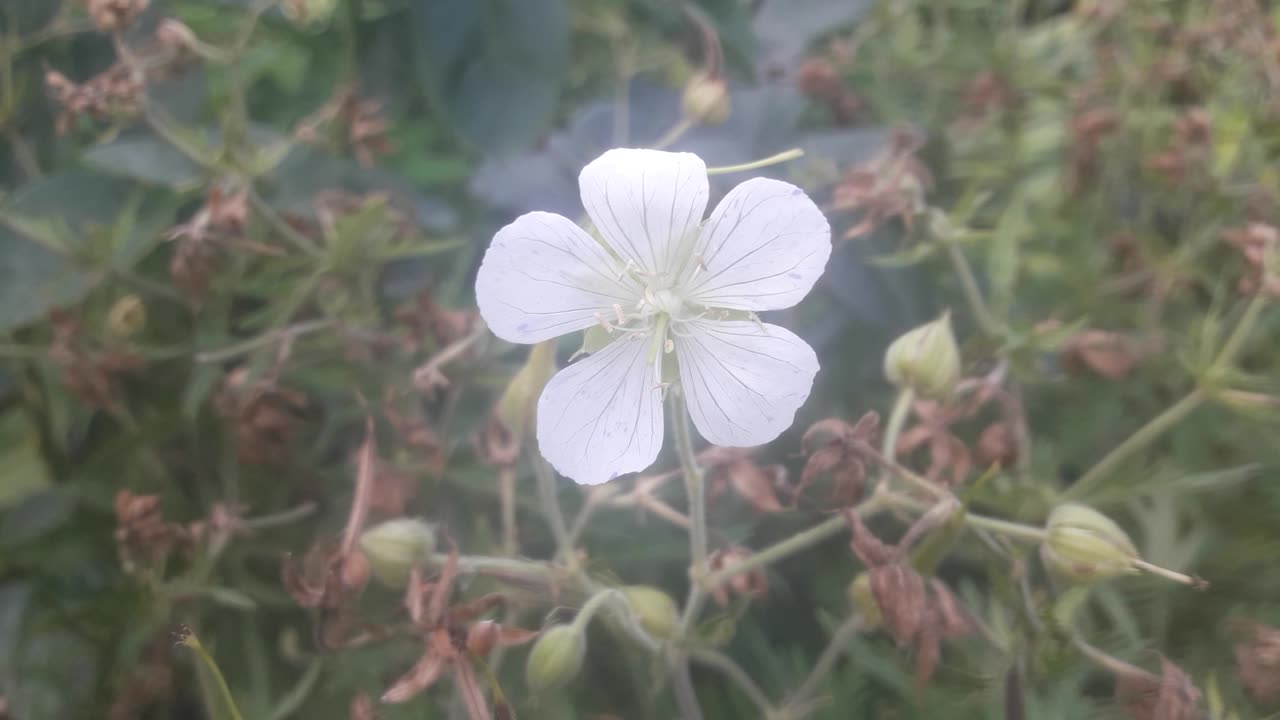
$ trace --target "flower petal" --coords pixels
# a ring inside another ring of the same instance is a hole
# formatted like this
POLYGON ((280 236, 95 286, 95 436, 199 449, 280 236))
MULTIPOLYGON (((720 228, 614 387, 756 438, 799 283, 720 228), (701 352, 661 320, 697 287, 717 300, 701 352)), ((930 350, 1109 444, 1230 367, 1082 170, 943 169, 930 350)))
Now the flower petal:
POLYGON ((599 484, 626 473, 643 470, 654 462, 662 445, 664 431, 661 390, 657 387, 652 366, 648 361, 649 339, 641 336, 618 339, 600 351, 562 370, 550 380, 539 400, 537 412, 537 438, 541 453, 562 474, 581 484, 599 484))
POLYGON ((579 179, 581 195, 584 207, 606 243, 625 261, 630 261, 645 273, 656 274, 675 271, 681 259, 684 241, 691 241, 706 209, 709 193, 705 163, 697 155, 638 149, 615 149, 606 152, 583 169, 579 179))
POLYGON ((684 333, 675 340, 681 381, 689 412, 700 434, 711 443, 724 446, 747 447, 763 444, 774 439, 792 424, 795 413, 808 397, 819 365, 814 351, 798 336, 779 326, 746 321, 698 321, 682 325, 684 333))
POLYGON ((632 307, 643 292, 631 277, 620 277, 622 268, 601 244, 564 216, 543 212, 533 212, 522 216, 496 233, 480 267, 476 282, 477 303, 482 316, 494 334, 513 343, 535 343, 596 325, 598 314, 613 316, 613 304, 632 307))
POLYGON ((686 281, 686 297, 693 302, 712 307, 757 311, 781 309, 793 306, 809 292, 824 269, 831 252, 830 227, 822 212, 800 188, 785 182, 764 178, 755 178, 742 183, 729 192, 713 211, 697 242, 694 259, 701 264, 686 281))

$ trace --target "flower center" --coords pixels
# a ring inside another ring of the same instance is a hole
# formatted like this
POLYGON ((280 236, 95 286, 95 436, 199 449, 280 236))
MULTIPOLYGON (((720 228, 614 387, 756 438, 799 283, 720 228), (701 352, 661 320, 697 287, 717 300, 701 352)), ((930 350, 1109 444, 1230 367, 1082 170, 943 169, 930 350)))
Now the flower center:
POLYGON ((660 289, 656 291, 652 290, 648 293, 650 305, 658 312, 663 313, 673 318, 679 317, 684 304, 682 299, 671 289, 660 289))

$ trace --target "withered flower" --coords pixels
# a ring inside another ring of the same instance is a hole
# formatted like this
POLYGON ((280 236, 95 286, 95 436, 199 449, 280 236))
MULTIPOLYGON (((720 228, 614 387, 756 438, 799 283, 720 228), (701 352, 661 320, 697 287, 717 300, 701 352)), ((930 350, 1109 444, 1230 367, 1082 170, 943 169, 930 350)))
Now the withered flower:
POLYGON ((434 684, 446 673, 451 673, 454 684, 472 720, 487 720, 490 715, 484 692, 476 676, 473 661, 484 658, 494 646, 511 646, 526 643, 537 637, 538 632, 481 619, 485 614, 506 602, 506 597, 497 593, 488 594, 451 607, 450 602, 457 573, 457 549, 452 547, 448 560, 438 576, 432 581, 424 580, 421 569, 415 569, 411 574, 405 596, 405 604, 411 620, 422 636, 425 650, 419 660, 384 692, 381 699, 387 703, 401 703, 411 699, 434 684))
POLYGON ((115 412, 121 410, 116 390, 119 379, 124 375, 141 368, 146 363, 141 356, 126 350, 91 349, 83 336, 79 321, 68 313, 54 308, 48 313, 54 335, 49 350, 50 359, 58 366, 68 390, 83 403, 94 408, 115 412))
POLYGON ((998 465, 1005 468, 1011 467, 1018 461, 1018 449, 1015 431, 1011 424, 1006 421, 1000 421, 988 425, 979 436, 977 447, 979 461, 985 466, 998 465))
POLYGON ((266 378, 251 381, 248 367, 242 367, 230 372, 215 396, 215 406, 221 416, 232 424, 235 437, 238 457, 242 463, 253 465, 278 464, 286 458, 296 432, 300 412, 307 407, 307 397, 301 393, 281 387, 272 379, 266 378))
POLYGON ((94 24, 101 32, 112 32, 128 28, 134 21, 149 6, 149 0, 87 0, 86 7, 89 15, 94 24))
POLYGON ((791 504, 795 505, 801 494, 820 476, 830 473, 832 488, 828 504, 837 507, 848 507, 859 501, 863 494, 866 476, 867 448, 876 445, 880 417, 873 411, 865 414, 853 425, 840 418, 829 418, 813 424, 804 433, 801 444, 803 453, 808 456, 799 481, 792 491, 791 504), (827 436, 826 442, 818 446, 817 438, 827 436))
POLYGON ((755 448, 728 448, 717 446, 710 446, 699 453, 697 460, 707 473, 708 494, 711 499, 718 498, 730 489, 757 511, 763 513, 778 512, 784 509, 778 500, 775 489, 785 487, 787 475, 785 467, 777 464, 761 467, 752 460, 755 448))
POLYGON ((160 565, 176 546, 187 541, 187 533, 181 525, 165 522, 160 507, 159 495, 138 495, 126 489, 117 491, 114 501, 116 524, 114 535, 122 568, 128 575, 160 565))
POLYGON ((56 132, 60 135, 67 134, 76 118, 84 116, 99 121, 110 121, 134 117, 141 112, 143 93, 142 78, 138 77, 130 68, 122 64, 116 64, 82 84, 76 84, 61 73, 53 70, 46 71, 45 84, 54 99, 62 108, 55 122, 56 132))
POLYGON ((1123 379, 1131 373, 1145 354, 1142 344, 1134 338, 1120 333, 1093 329, 1087 329, 1075 334, 1064 343, 1061 353, 1064 366, 1069 372, 1078 374, 1087 370, 1111 380, 1123 379))
POLYGON ((1117 699, 1123 703, 1127 712, 1133 720, 1194 720, 1200 717, 1198 710, 1201 694, 1187 673, 1166 658, 1161 657, 1162 672, 1158 679, 1145 674, 1132 673, 1117 675, 1115 692, 1117 699))
MULTIPOLYGON (((1246 263, 1246 272, 1238 284, 1238 289, 1242 294, 1251 295, 1261 291, 1275 297, 1280 297, 1280 271, 1275 267, 1268 267, 1268 258, 1280 258, 1280 230, 1275 225, 1261 222, 1252 222, 1243 227, 1224 230, 1223 235, 1226 242, 1237 250, 1246 263)), ((1269 260, 1274 264, 1280 261, 1269 260)))
MULTIPOLYGON (((751 598, 763 597, 768 591, 768 581, 763 568, 755 568, 749 571, 737 574, 726 582, 718 585, 710 592, 716 603, 722 607, 728 606, 731 593, 751 598)), ((718 549, 707 557, 708 570, 713 573, 737 564, 751 557, 752 553, 749 549, 739 546, 718 549)))
POLYGON ((927 478, 935 482, 944 481, 951 487, 959 487, 969 475, 973 465, 972 456, 967 444, 952 432, 951 426, 959 421, 972 417, 985 402, 988 394, 979 392, 966 398, 956 399, 943 403, 931 400, 916 400, 912 405, 912 411, 917 420, 916 424, 903 431, 897 440, 896 451, 900 457, 906 457, 921 449, 929 449, 929 465, 925 474, 927 478))
POLYGON ((1241 684, 1252 698, 1261 705, 1272 706, 1280 703, 1280 628, 1256 622, 1237 622, 1235 629, 1243 636, 1234 649, 1237 671, 1241 684))
POLYGON ((802 64, 796 74, 796 84, 801 93, 825 104, 831 113, 835 125, 849 125, 855 121, 862 108, 863 103, 844 81, 833 63, 826 59, 818 58, 810 58, 802 64))
POLYGON ((850 169, 834 191, 835 210, 840 211, 861 211, 861 220, 844 234, 845 239, 863 236, 871 233, 892 218, 897 217, 909 230, 912 226, 914 217, 925 210, 924 193, 933 185, 933 175, 915 154, 923 145, 924 137, 911 131, 899 130, 894 132, 889 149, 869 161, 850 169))
POLYGON ((216 187, 209 192, 204 205, 186 222, 176 225, 167 231, 165 238, 175 244, 169 267, 170 275, 176 285, 199 304, 207 295, 211 277, 217 266, 217 248, 227 244, 242 242, 248 218, 247 189, 229 190, 216 187))

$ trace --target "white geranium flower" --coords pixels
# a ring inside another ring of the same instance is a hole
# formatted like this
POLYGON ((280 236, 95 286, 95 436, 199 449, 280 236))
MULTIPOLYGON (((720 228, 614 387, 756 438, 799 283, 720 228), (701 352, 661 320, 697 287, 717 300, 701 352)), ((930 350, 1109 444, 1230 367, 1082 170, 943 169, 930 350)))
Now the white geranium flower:
POLYGON ((665 434, 662 401, 664 354, 675 353, 680 385, 694 424, 703 437, 717 445, 745 447, 767 443, 786 429, 809 394, 819 365, 813 349, 788 330, 756 320, 754 312, 788 308, 803 299, 823 272, 831 251, 830 227, 822 213, 800 188, 778 180, 754 178, 729 192, 703 223, 709 189, 705 163, 693 154, 615 148, 586 166, 579 177, 582 202, 600 237, 595 238, 563 216, 537 211, 522 216, 496 234, 479 270, 476 287, 479 310, 494 334, 515 343, 536 343, 595 326, 603 326, 614 340, 601 350, 563 369, 549 381, 537 405, 537 435, 540 451, 559 472, 582 484, 594 484, 649 467, 658 455, 665 434))

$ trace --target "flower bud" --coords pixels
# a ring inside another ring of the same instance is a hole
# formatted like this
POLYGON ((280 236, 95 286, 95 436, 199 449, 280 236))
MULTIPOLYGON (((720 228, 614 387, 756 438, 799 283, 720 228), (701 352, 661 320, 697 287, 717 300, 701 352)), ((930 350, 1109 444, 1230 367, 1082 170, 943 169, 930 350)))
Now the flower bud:
POLYGON ((519 439, 532 429, 538 400, 544 388, 556 371, 555 362, 556 341, 552 340, 534 345, 526 362, 512 379, 498 402, 496 412, 499 419, 513 437, 519 439))
POLYGON ((147 321, 147 314, 146 307, 141 298, 133 293, 122 297, 113 304, 108 313, 107 320, 107 329, 112 336, 119 338, 129 338, 144 329, 147 321))
POLYGON ((879 626, 882 621, 881 612, 871 588, 870 577, 867 572, 860 572, 849 585, 847 591, 853 607, 861 613, 866 627, 871 628, 879 626))
POLYGON ((722 79, 700 72, 689 81, 682 96, 682 111, 687 119, 706 125, 717 125, 723 123, 728 117, 731 111, 731 103, 726 84, 722 79))
POLYGON ((948 311, 943 313, 937 320, 914 329, 901 336, 889 346, 884 359, 884 371, 887 379, 902 391, 908 389, 925 398, 944 401, 950 396, 960 378, 961 364, 958 346, 952 328, 948 311))
POLYGON ((580 670, 585 654, 586 644, 584 631, 573 624, 553 626, 544 630, 531 649, 526 666, 526 681, 529 688, 535 691, 547 690, 565 685, 573 679, 580 670))
POLYGON ((620 589, 626 601, 635 614, 642 628, 651 636, 661 639, 670 638, 679 620, 679 613, 674 600, 666 593, 656 588, 648 586, 627 586, 620 589))
POLYGON ((400 589, 405 587, 412 570, 426 561, 434 552, 435 540, 432 528, 422 520, 408 518, 387 521, 367 530, 360 536, 359 545, 367 556, 374 577, 390 587, 400 589))
POLYGON ((1129 537, 1114 521, 1090 507, 1074 503, 1067 503, 1056 507, 1050 514, 1046 523, 1047 536, 1041 547, 1041 556, 1047 567, 1059 576, 1076 583, 1089 583, 1137 572, 1135 563, 1139 558, 1138 552, 1129 537))

